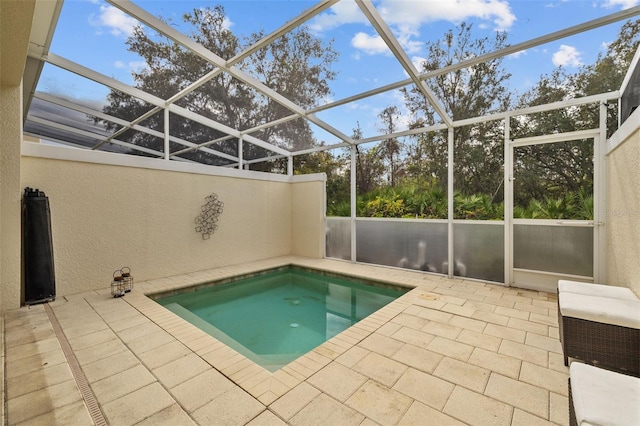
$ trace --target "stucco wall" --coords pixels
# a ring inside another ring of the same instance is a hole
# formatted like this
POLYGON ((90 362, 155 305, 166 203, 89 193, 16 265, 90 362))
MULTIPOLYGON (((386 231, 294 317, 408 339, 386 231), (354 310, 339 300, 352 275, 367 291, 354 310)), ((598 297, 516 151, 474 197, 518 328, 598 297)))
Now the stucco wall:
POLYGON ((21 253, 20 248, 21 241, 20 226, 21 214, 20 199, 21 195, 20 182, 20 140, 22 131, 21 114, 21 86, 14 87, 0 87, 0 232, 0 310, 4 311, 8 307, 18 307, 20 302, 20 276, 21 270, 20 263, 21 253))
POLYGON ((325 180, 318 181, 304 182, 298 183, 292 186, 292 254, 302 256, 316 258, 320 258, 324 257, 324 219, 325 199, 324 195, 325 187, 325 180), (317 237, 322 235, 322 239, 317 237))
POLYGON ((25 64, 25 60, 29 44, 29 39, 36 2, 35 0, 22 0, 18 1, 0 0, 0 85, 7 87, 16 87, 20 85, 25 64))
POLYGON ((29 37, 35 5, 35 0, 15 1, 0 0, 0 311, 4 311, 8 306, 17 307, 20 300, 20 219, 20 144, 22 136, 22 90, 21 83, 29 41, 29 37))
MULTIPOLYGON (((135 280, 144 280, 261 259, 292 254, 294 223, 320 230, 322 225, 311 223, 323 219, 317 216, 294 220, 292 200, 293 187, 303 185, 307 205, 318 204, 309 200, 323 197, 323 182, 294 183, 142 168, 26 156, 22 157, 21 187, 36 187, 45 192, 49 198, 51 209, 57 294, 61 295, 108 287, 113 271, 123 266, 131 267, 135 280), (224 211, 218 221, 219 228, 210 240, 204 240, 195 230, 194 218, 199 215, 206 196, 215 192, 224 203, 224 211)), ((305 243, 317 246, 323 235, 308 235, 315 243, 305 243)), ((300 253, 311 253, 306 249, 300 249, 300 253)), ((104 154, 105 157, 114 158, 114 154, 104 154)))
POLYGON ((640 111, 636 111, 609 141, 609 145, 612 150, 607 157, 607 172, 608 176, 607 185, 607 281, 611 284, 625 286, 631 288, 636 295, 640 296, 640 119, 638 115, 640 111))

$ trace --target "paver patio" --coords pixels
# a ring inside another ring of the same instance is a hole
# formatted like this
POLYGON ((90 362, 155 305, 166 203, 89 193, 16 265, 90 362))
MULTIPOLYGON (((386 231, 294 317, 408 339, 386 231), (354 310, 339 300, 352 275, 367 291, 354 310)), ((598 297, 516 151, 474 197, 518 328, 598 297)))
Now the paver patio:
POLYGON ((123 298, 112 299, 108 290, 58 297, 55 302, 7 312, 3 317, 6 415, 7 424, 93 424, 92 416, 82 396, 94 397, 108 425, 160 424, 299 425, 383 425, 440 424, 507 425, 568 424, 567 382, 568 370, 563 364, 557 326, 556 295, 422 273, 338 261, 285 257, 139 283, 123 298), (275 373, 268 372, 144 296, 151 289, 169 289, 270 268, 291 263, 415 287, 411 291, 359 323, 275 373), (57 320, 90 387, 90 391, 81 392, 54 325, 57 320))

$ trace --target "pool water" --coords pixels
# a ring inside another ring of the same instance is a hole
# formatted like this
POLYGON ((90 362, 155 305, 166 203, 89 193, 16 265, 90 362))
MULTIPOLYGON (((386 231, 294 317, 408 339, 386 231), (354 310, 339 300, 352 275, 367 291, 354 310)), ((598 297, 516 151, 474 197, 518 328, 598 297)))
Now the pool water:
POLYGON ((331 338, 405 293, 408 289, 369 285, 344 277, 329 276, 295 267, 291 267, 232 282, 206 287, 198 290, 156 298, 157 302, 270 371, 275 371, 331 338))

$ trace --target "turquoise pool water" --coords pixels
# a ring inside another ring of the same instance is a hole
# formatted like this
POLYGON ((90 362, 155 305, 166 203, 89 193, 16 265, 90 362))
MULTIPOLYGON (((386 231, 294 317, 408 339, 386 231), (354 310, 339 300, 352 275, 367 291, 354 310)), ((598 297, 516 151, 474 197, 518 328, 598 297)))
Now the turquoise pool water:
POLYGON ((275 371, 359 321, 403 294, 409 290, 364 284, 350 279, 325 275, 294 267, 290 267, 233 282, 211 286, 170 296, 156 298, 157 302, 270 371, 275 371))

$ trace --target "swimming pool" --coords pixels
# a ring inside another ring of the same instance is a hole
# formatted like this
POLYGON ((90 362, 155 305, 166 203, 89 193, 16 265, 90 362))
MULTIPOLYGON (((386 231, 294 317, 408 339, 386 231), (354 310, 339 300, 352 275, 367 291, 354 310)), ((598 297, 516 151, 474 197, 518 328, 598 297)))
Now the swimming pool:
POLYGON ((370 282, 364 283, 353 279, 295 267, 286 267, 235 281, 209 285, 195 290, 186 290, 181 293, 154 297, 157 302, 268 370, 273 372, 311 350, 397 298, 409 290, 370 282))

